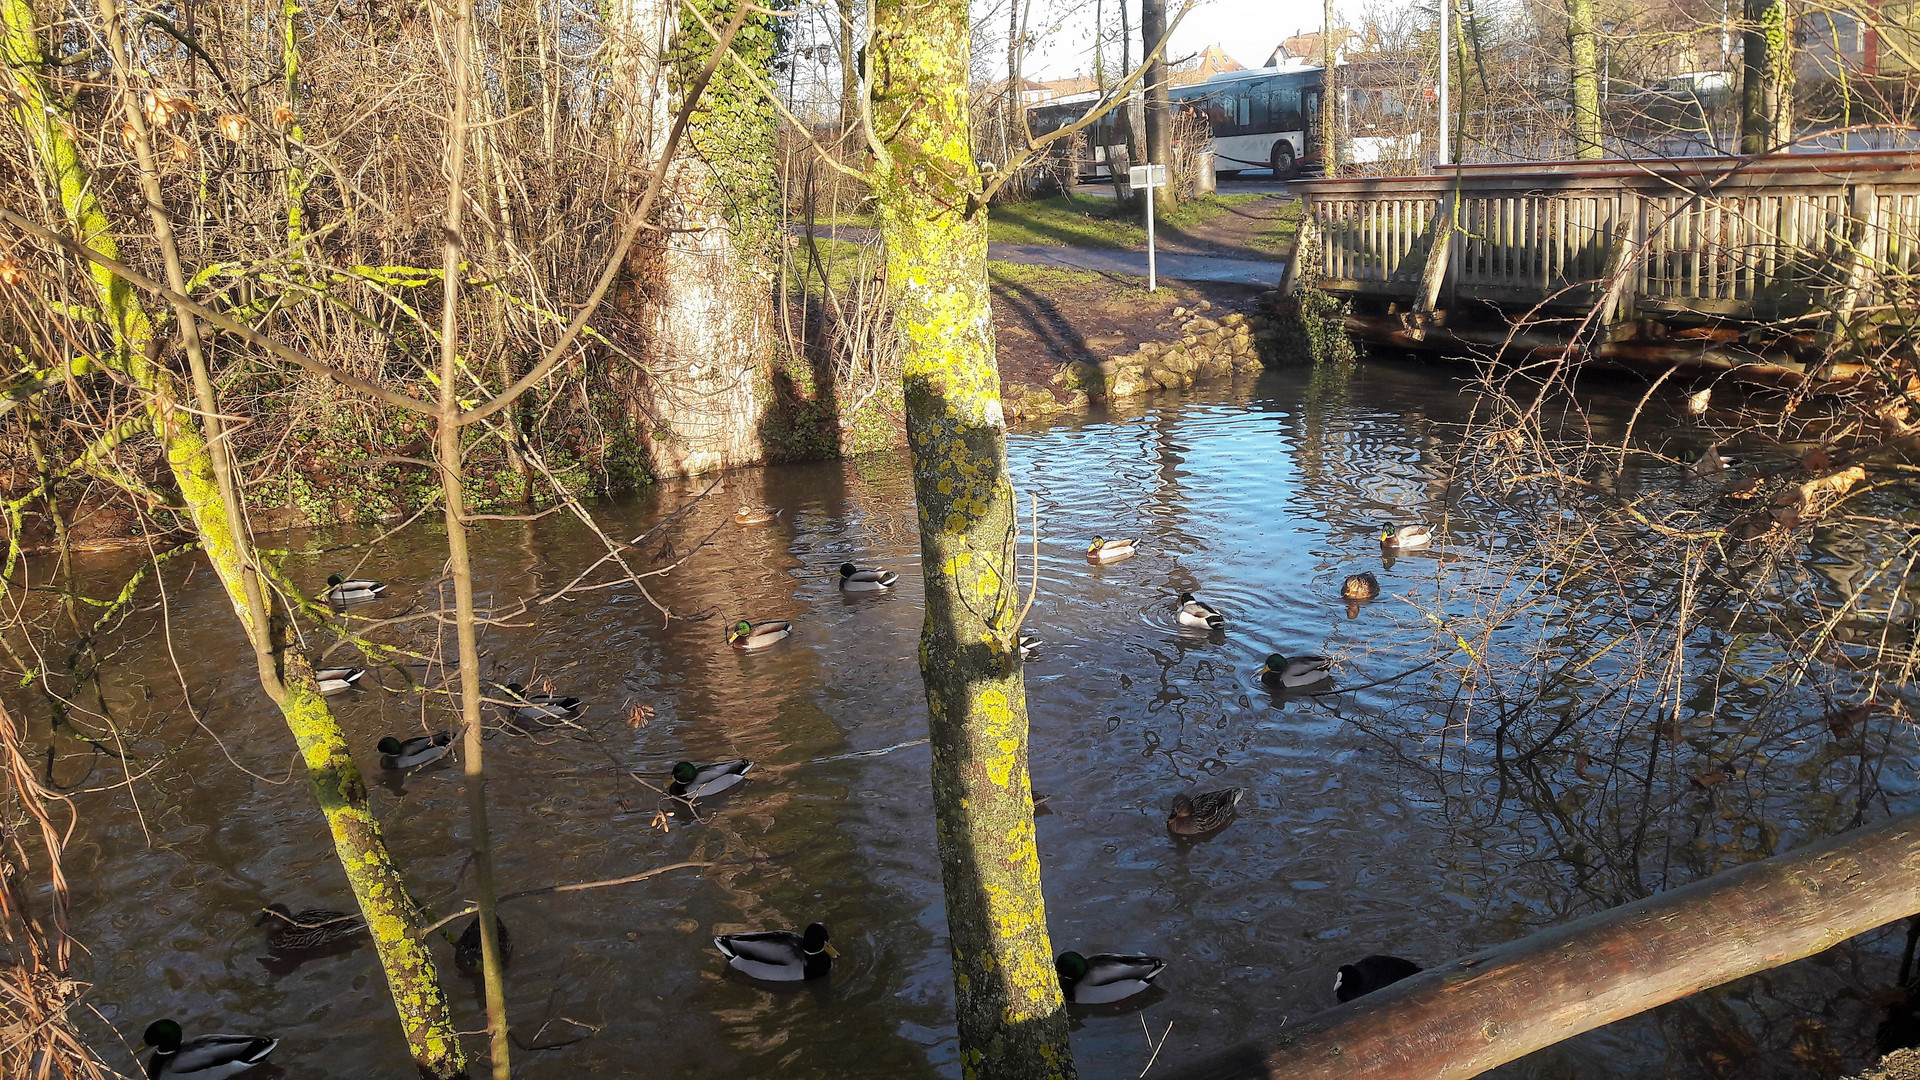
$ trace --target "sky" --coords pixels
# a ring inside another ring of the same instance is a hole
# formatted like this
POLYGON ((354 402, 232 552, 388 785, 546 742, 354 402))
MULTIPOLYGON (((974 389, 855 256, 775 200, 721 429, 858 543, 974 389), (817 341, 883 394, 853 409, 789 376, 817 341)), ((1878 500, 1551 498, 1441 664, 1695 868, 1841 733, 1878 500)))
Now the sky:
MULTIPOLYGON (((1176 60, 1218 43, 1236 60, 1246 67, 1259 67, 1281 40, 1302 31, 1317 31, 1322 19, 1322 0, 1199 0, 1173 34, 1169 55, 1176 60)), ((1051 10, 1043 17, 1059 21, 1059 28, 1045 36, 1024 66, 1028 77, 1039 79, 1057 78, 1090 71, 1095 0, 1034 0, 1030 24, 1038 31, 1045 7, 1051 10)), ((1118 31, 1118 0, 1104 0, 1104 15, 1110 35, 1118 31)), ((1129 23, 1138 41, 1139 0, 1126 0, 1129 23)), ((1181 0, 1168 0, 1170 19, 1181 0)), ((1137 43, 1131 57, 1138 62, 1137 43)))

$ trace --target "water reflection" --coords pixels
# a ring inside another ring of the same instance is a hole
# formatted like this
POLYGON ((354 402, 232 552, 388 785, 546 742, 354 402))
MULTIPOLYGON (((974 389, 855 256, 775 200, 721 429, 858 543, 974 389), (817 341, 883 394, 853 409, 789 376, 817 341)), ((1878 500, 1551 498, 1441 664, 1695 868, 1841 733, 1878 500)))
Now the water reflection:
MULTIPOLYGON (((1039 835, 1056 944, 1167 957, 1157 988, 1119 1014, 1075 1013, 1075 1044, 1085 1076, 1136 1075, 1148 1060, 1139 1028, 1173 1029, 1160 1068, 1331 1005, 1334 968, 1373 952, 1431 963, 1766 854, 1909 803, 1913 737, 1887 713, 1830 738, 1827 701, 1770 673, 1785 654, 1759 613, 1707 610, 1690 639, 1703 662, 1676 695, 1650 685, 1615 691, 1605 660, 1543 680, 1491 681, 1454 643, 1454 628, 1502 658, 1583 656, 1665 611, 1661 587, 1610 610, 1571 577, 1567 604, 1534 601, 1543 572, 1517 572, 1539 514, 1452 478, 1453 438, 1473 403, 1438 371, 1376 365, 1270 375, 1248 388, 1146 401, 1013 436, 1014 482, 1040 501, 1040 595, 1028 622, 1046 643, 1027 669, 1039 835), (1244 786, 1238 820, 1204 844, 1183 843, 1165 828, 1173 795, 1244 786), (1330 656, 1340 694, 1271 692, 1254 674, 1271 652, 1330 656), (1445 533, 1436 550, 1382 558, 1378 522, 1428 520, 1445 533), (1174 596, 1190 589, 1227 615, 1223 633, 1190 632, 1173 619, 1174 596), (1133 559, 1090 565, 1084 551, 1093 535, 1143 537, 1133 559), (1361 569, 1380 577, 1381 599, 1349 608, 1339 587, 1361 569)), ((483 677, 587 699, 572 727, 487 736, 503 890, 612 878, 681 861, 712 864, 629 885, 515 901, 504 909, 517 943, 508 999, 525 1075, 957 1076, 938 864, 934 863, 923 698, 915 663, 921 596, 911 483, 901 456, 739 473, 691 510, 685 486, 596 511, 608 536, 633 538, 680 513, 627 560, 672 621, 630 585, 542 602, 605 552, 592 530, 565 516, 486 525, 476 548, 481 603, 521 612, 484 633, 483 677), (803 925, 827 923, 841 957, 825 981, 784 991, 728 976, 712 934, 803 925), (755 760, 748 783, 659 829, 653 817, 674 761, 755 760), (794 621, 792 637, 758 654, 728 649, 723 628, 741 616, 794 621), (846 560, 900 572, 892 591, 849 597, 834 580, 846 560), (735 525, 742 504, 779 509, 768 524, 735 525)), ((266 901, 338 908, 348 892, 279 725, 212 581, 181 564, 167 573, 172 655, 156 621, 129 620, 85 724, 103 747, 125 744, 152 775, 128 791, 119 762, 64 731, 53 739, 57 777, 90 787, 68 865, 101 1012, 123 1032, 170 1014, 192 1027, 274 1031, 289 1078, 392 1074, 406 1059, 367 949, 268 975, 251 918, 266 901)), ((1576 1041, 1507 1070, 1513 1075, 1783 1075, 1861 1060, 1878 1017, 1868 998, 1893 966, 1877 937, 1576 1041)), ((464 900, 466 836, 457 767, 382 778, 375 797, 391 843, 421 901, 445 913, 464 900)), ((380 737, 444 724, 440 629, 424 620, 372 631, 418 655, 381 661, 377 687, 335 699, 363 765, 380 737)), ((403 532, 361 570, 393 584, 389 596, 352 614, 390 620, 436 603, 441 537, 427 524, 403 532)), ((1832 535, 1798 573, 1828 595, 1885 560, 1875 539, 1832 535)), ((338 561, 334 536, 292 538, 288 572, 316 585, 338 561)), ((1639 397, 1632 386, 1586 403, 1598 431, 1639 397)), ((1889 579, 1860 618, 1885 621, 1905 579, 1889 579)), ((136 564, 114 555, 89 566, 105 590, 136 564)), ((477 993, 459 992, 462 1028, 481 1027, 477 993)), ((1671 481, 1626 469, 1622 489, 1671 481)))

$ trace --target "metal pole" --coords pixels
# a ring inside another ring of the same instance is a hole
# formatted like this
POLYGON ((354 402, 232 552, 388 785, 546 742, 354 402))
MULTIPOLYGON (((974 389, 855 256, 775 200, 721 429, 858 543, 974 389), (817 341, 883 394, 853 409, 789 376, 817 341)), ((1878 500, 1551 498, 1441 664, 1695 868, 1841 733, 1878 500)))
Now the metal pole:
POLYGON ((1156 259, 1155 250, 1155 217, 1152 176, 1150 171, 1145 190, 1145 208, 1148 245, 1149 279, 1149 292, 1157 291, 1156 259))
POLYGON ((1449 129, 1449 24, 1448 11, 1452 0, 1441 0, 1439 7, 1439 76, 1438 97, 1439 115, 1438 132, 1439 150, 1435 160, 1438 165, 1451 164, 1449 129))

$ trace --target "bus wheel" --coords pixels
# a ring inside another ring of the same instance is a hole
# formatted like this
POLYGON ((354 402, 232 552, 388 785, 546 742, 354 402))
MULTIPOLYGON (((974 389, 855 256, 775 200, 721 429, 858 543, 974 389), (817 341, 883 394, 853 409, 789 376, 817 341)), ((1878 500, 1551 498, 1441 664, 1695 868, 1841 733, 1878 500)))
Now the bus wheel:
POLYGON ((1293 149, 1289 141, 1281 140, 1275 146, 1272 152, 1271 165, 1275 180, 1291 180, 1297 173, 1297 165, 1293 149))

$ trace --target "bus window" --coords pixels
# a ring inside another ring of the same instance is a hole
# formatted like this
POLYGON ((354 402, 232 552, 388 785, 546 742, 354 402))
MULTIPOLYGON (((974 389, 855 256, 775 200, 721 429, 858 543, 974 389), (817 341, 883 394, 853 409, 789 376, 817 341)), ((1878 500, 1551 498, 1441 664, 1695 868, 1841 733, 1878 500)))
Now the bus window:
POLYGON ((1251 95, 1246 87, 1238 87, 1235 92, 1232 99, 1235 107, 1235 127, 1242 129, 1247 128, 1251 122, 1251 95))
POLYGON ((1204 100, 1204 113, 1208 120, 1212 131, 1218 133, 1229 129, 1233 123, 1228 106, 1219 95, 1212 95, 1204 100))
POLYGON ((1310 152, 1316 152, 1319 137, 1321 105, 1321 88, 1317 86, 1302 90, 1302 99, 1305 139, 1310 152))
POLYGON ((1296 131, 1302 128, 1300 109, 1300 93, 1298 87, 1274 87, 1273 94, 1274 101, 1273 108, 1275 129, 1281 131, 1296 131))
POLYGON ((1262 81, 1251 85, 1249 89, 1250 109, 1250 124, 1254 131, 1261 132, 1271 130, 1272 115, 1270 108, 1270 83, 1262 81))

